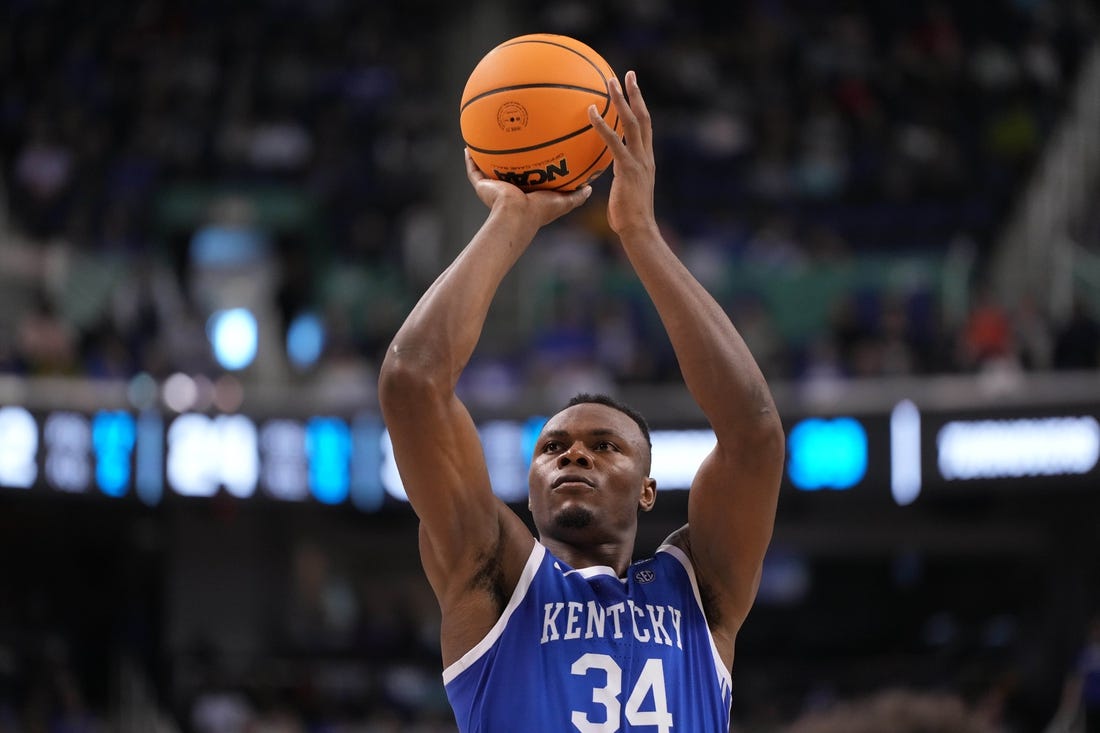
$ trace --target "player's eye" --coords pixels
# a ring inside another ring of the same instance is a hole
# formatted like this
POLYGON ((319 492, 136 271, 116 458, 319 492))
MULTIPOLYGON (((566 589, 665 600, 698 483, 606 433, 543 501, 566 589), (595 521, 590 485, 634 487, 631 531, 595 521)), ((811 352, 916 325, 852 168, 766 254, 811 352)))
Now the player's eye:
POLYGON ((551 440, 546 442, 543 447, 543 452, 553 452, 559 450, 560 444, 556 441, 551 440))
POLYGON ((595 449, 600 451, 611 450, 618 450, 616 445, 608 441, 601 441, 596 444, 595 449))

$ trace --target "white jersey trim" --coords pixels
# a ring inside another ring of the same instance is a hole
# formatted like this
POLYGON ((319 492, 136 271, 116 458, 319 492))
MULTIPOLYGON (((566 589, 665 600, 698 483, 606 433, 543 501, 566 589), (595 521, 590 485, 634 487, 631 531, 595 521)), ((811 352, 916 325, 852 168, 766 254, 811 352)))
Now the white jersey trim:
MULTIPOLYGON (((695 599, 701 613, 706 622, 706 612, 703 605, 696 576, 691 561, 681 548, 670 544, 662 544, 656 552, 665 552, 677 559, 684 568, 689 578, 695 599)), ((707 633, 717 673, 728 689, 732 690, 732 680, 730 670, 726 668, 718 650, 709 626, 709 621, 707 621, 707 633)))
POLYGON ((625 584, 626 578, 619 578, 614 569, 608 566, 589 566, 589 567, 567 570, 563 575, 577 574, 583 578, 588 579, 599 576, 608 576, 619 580, 625 584))
POLYGON ((546 551, 542 544, 536 540, 523 571, 508 603, 498 620, 486 635, 473 647, 457 660, 443 670, 442 674, 444 685, 449 683, 483 656, 502 635, 512 614, 524 599, 540 566, 546 551))

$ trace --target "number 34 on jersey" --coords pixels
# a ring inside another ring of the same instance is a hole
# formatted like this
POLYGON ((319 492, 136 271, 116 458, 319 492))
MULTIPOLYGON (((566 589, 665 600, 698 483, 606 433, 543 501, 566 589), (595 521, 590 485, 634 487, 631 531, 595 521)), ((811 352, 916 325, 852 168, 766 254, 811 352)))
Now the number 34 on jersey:
POLYGON ((674 724, 672 715, 668 710, 663 664, 660 658, 651 658, 647 660, 638 678, 632 685, 624 705, 621 701, 623 689, 623 671, 611 656, 599 653, 585 653, 572 664, 570 671, 573 675, 592 678, 594 682, 591 702, 602 708, 605 713, 602 720, 592 720, 587 712, 572 710, 571 722, 579 733, 614 733, 620 729, 620 721, 624 720, 632 726, 651 726, 659 733, 671 733, 674 724), (651 699, 651 709, 641 709, 647 698, 651 699))

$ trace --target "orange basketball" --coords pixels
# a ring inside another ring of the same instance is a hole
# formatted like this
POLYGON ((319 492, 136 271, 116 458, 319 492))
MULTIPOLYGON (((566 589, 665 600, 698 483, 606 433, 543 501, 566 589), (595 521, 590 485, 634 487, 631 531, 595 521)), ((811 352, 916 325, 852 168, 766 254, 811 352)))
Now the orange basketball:
POLYGON ((475 163, 486 174, 512 183, 527 191, 542 189, 569 191, 583 186, 598 177, 612 161, 610 150, 588 120, 587 108, 594 103, 609 126, 621 134, 621 123, 609 95, 608 82, 615 74, 606 61, 588 45, 564 35, 532 34, 513 38, 492 49, 472 70, 461 98, 460 121, 461 133, 475 163))

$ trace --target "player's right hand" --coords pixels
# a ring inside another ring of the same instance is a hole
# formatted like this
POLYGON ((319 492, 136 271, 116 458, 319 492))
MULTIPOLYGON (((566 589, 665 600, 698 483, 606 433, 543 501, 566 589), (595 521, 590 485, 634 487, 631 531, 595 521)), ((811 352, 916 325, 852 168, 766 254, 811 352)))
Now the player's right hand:
POLYGON ((512 183, 492 178, 479 169, 466 148, 465 157, 467 176, 480 200, 490 209, 505 208, 517 215, 527 218, 538 228, 546 225, 583 204, 590 197, 592 190, 591 186, 584 186, 574 191, 566 192, 539 190, 527 193, 512 183))

